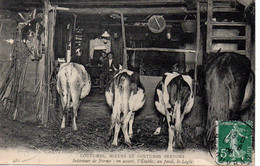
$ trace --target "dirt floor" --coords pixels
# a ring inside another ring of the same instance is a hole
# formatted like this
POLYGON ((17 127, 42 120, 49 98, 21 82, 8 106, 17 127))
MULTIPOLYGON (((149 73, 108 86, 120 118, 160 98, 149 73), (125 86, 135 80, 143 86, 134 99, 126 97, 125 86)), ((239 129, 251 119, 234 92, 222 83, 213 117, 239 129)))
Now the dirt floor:
MULTIPOLYGON (((78 131, 73 131, 71 125, 63 130, 60 129, 60 125, 53 126, 45 128, 45 127, 35 125, 34 123, 23 123, 11 120, 4 117, 0 117, 0 149, 9 148, 17 148, 19 147, 29 149, 36 149, 56 151, 109 151, 122 150, 126 149, 136 151, 136 150, 153 151, 166 150, 168 138, 167 125, 165 124, 162 129, 162 134, 158 136, 152 135, 156 128, 158 119, 153 116, 136 116, 133 127, 134 133, 132 140, 132 147, 125 146, 122 134, 120 135, 119 146, 115 148, 111 148, 107 136, 110 125, 110 116, 111 112, 107 105, 103 94, 95 94, 91 93, 86 99, 82 101, 78 119, 77 118, 78 131)), ((195 136, 195 126, 190 126, 184 123, 183 128, 183 139, 187 149, 202 149, 207 150, 203 147, 202 136, 195 136)))

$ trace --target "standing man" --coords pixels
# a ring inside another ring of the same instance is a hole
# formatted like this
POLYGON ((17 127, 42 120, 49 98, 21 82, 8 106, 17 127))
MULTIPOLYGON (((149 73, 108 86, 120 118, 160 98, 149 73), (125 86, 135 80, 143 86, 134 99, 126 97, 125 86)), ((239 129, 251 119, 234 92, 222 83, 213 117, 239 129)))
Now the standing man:
POLYGON ((119 66, 119 65, 114 58, 114 54, 111 52, 110 51, 107 55, 108 58, 104 60, 102 68, 102 73, 100 77, 100 84, 101 92, 104 92, 105 88, 105 85, 107 85, 111 77, 113 76, 114 72, 118 70, 119 66))
POLYGON ((103 66, 104 62, 107 58, 107 55, 105 51, 102 51, 101 56, 99 58, 98 66, 103 66))

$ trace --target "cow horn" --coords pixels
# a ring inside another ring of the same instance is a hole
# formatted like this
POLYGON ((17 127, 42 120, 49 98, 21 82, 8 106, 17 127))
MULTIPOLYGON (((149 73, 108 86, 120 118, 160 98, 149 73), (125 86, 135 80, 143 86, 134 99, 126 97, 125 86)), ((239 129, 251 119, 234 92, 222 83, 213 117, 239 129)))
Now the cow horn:
POLYGON ((18 14, 24 22, 27 22, 29 20, 25 19, 25 17, 21 14, 23 13, 18 12, 18 14))
POLYGON ((35 19, 36 15, 36 9, 33 10, 32 19, 35 19))

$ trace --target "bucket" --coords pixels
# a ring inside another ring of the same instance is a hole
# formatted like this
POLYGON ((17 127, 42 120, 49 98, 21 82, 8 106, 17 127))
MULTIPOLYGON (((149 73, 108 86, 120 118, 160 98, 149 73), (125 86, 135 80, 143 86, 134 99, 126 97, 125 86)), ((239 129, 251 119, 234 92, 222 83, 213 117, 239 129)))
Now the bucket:
POLYGON ((196 24, 196 20, 186 20, 187 16, 186 15, 183 22, 181 22, 181 24, 182 30, 186 33, 195 33, 196 31, 196 26, 197 28, 196 24))

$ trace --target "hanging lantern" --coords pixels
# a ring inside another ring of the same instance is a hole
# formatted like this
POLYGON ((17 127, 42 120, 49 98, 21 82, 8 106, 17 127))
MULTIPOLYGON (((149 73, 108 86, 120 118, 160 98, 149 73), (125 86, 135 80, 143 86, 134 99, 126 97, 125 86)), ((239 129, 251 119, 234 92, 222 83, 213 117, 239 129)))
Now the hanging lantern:
POLYGON ((110 36, 108 32, 107 31, 104 31, 103 35, 102 33, 102 37, 107 38, 111 37, 110 36))

